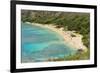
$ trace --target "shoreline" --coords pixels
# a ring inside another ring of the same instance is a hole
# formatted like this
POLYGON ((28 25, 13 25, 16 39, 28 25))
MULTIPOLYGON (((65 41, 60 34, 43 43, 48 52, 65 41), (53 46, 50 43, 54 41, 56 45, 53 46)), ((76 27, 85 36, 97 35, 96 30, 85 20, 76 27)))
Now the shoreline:
POLYGON ((87 48, 84 44, 83 46, 82 38, 83 36, 74 32, 75 31, 64 31, 63 28, 56 28, 56 26, 47 24, 43 25, 38 23, 34 23, 26 22, 26 23, 38 26, 45 28, 47 28, 57 33, 63 37, 65 42, 66 42, 73 47, 74 47, 78 50, 81 50, 86 52, 87 50, 87 48), (75 35, 75 37, 72 37, 72 35, 75 35))

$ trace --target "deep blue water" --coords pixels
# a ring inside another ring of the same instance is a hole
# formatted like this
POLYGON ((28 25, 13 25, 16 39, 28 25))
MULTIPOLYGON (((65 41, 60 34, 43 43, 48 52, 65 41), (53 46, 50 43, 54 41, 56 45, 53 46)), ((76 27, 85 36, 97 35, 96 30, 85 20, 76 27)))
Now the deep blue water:
POLYGON ((63 58, 66 54, 66 56, 71 55, 75 53, 76 53, 76 49, 71 47, 66 43, 65 43, 63 38, 58 34, 57 33, 52 31, 52 30, 41 27, 35 25, 31 25, 27 23, 21 23, 21 54, 22 62, 42 62, 47 60, 51 58, 63 58))

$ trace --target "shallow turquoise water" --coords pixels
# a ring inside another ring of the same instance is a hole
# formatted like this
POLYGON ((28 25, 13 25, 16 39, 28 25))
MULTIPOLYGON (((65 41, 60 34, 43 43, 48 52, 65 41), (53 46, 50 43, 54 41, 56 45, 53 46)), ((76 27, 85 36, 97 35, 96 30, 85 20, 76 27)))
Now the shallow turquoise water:
POLYGON ((27 23, 21 23, 21 54, 22 54, 21 56, 22 62, 42 62, 47 60, 51 58, 63 58, 66 54, 66 56, 71 55, 76 53, 76 52, 75 48, 70 47, 67 43, 65 43, 63 38, 58 34, 57 33, 52 31, 52 30, 40 27, 35 25, 31 25, 27 23))

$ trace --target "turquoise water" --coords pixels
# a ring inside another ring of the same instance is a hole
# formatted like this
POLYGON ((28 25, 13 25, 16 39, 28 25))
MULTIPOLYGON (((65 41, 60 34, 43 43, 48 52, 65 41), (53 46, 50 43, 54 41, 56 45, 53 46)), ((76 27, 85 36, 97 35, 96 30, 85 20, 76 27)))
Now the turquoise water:
POLYGON ((41 27, 35 25, 31 25, 27 23, 21 23, 21 54, 22 54, 21 56, 22 62, 42 62, 46 61, 51 58, 63 58, 66 54, 66 56, 71 55, 76 53, 76 49, 71 47, 66 43, 65 43, 63 38, 58 34, 57 33, 52 31, 52 30, 41 27))

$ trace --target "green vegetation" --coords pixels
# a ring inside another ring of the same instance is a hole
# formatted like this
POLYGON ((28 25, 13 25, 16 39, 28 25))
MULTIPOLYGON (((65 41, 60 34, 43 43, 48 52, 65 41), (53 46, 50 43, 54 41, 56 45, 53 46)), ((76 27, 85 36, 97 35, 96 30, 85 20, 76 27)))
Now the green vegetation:
MULTIPOLYGON (((86 58, 86 55, 89 56, 87 53, 89 53, 90 43, 90 35, 89 37, 90 33, 89 34, 90 30, 90 14, 88 13, 82 13, 68 12, 60 12, 46 11, 38 11, 26 10, 22 10, 21 13, 21 21, 26 22, 40 23, 46 25, 44 24, 49 24, 56 25, 57 28, 63 27, 65 31, 67 30, 71 30, 71 31, 73 30, 77 32, 78 34, 82 34, 83 36, 82 40, 84 45, 88 48, 88 52, 83 54, 78 54, 73 57, 74 56, 70 56, 69 59, 73 58, 77 59, 75 58, 79 59, 78 58, 80 59, 80 55, 84 57, 85 56, 86 58)), ((72 35, 73 37, 75 36, 73 35, 72 35)))
POLYGON ((89 59, 90 54, 90 50, 89 49, 85 52, 77 52, 76 55, 72 56, 74 55, 71 55, 67 57, 64 57, 68 60, 85 60, 89 59))
POLYGON ((88 48, 88 51, 84 52, 78 52, 74 55, 65 56, 64 58, 52 59, 48 59, 48 61, 64 61, 68 60, 66 61, 71 60, 85 60, 89 59, 90 54, 90 50, 88 48))
POLYGON ((72 37, 76 37, 76 35, 72 34, 71 35, 72 37))

